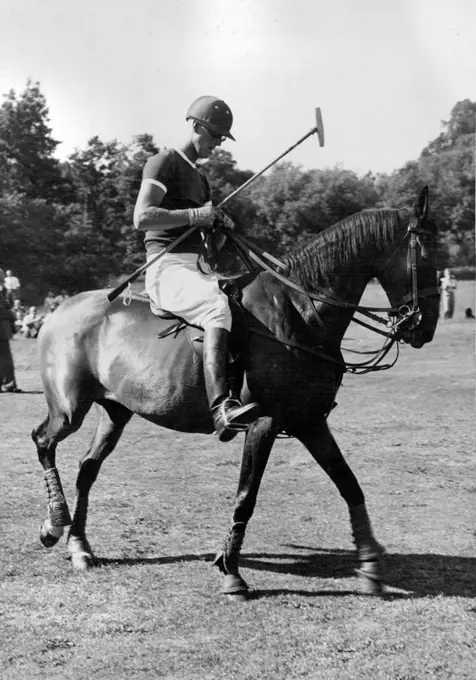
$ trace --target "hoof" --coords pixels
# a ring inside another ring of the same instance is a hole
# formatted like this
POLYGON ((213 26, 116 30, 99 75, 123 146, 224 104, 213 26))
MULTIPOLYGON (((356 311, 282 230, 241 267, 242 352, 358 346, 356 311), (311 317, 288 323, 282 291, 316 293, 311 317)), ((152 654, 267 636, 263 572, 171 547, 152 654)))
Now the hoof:
POLYGON ((250 595, 248 591, 244 591, 244 592, 232 594, 226 594, 226 597, 229 601, 238 603, 247 601, 250 599, 250 595))
POLYGON ((370 562, 363 562, 360 569, 356 570, 363 593, 367 595, 379 596, 384 593, 384 587, 380 575, 379 563, 375 560, 370 562))
POLYGON ((247 599, 249 594, 246 582, 238 575, 230 574, 226 574, 223 580, 221 592, 226 595, 229 600, 238 601, 243 601, 247 599))
POLYGON ((77 571, 87 571, 94 567, 94 559, 92 555, 88 553, 75 553, 77 554, 72 554, 71 558, 73 569, 77 571))
POLYGON ((47 548, 52 548, 59 541, 59 537, 54 536, 47 531, 46 532, 42 526, 40 529, 40 540, 43 546, 47 548))
POLYGON ((62 526, 58 527, 53 527, 49 519, 47 519, 40 528, 40 540, 44 547, 49 548, 53 547, 57 543, 59 539, 63 534, 64 530, 62 526))

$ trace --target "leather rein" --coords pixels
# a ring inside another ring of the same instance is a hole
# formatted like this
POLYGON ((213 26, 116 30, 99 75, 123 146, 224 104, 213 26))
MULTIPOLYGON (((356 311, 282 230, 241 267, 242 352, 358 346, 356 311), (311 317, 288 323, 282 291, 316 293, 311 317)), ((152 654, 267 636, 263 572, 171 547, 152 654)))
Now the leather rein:
POLYGON ((249 270, 253 272, 252 260, 278 280, 308 298, 318 325, 324 330, 324 325, 315 306, 315 302, 321 302, 342 309, 351 309, 375 322, 385 325, 388 330, 384 331, 359 319, 351 318, 354 322, 384 337, 383 345, 377 350, 362 351, 347 349, 350 353, 372 355, 368 360, 356 363, 338 359, 322 351, 320 347, 311 347, 289 340, 285 340, 257 329, 249 328, 255 333, 302 351, 312 354, 337 365, 345 372, 356 374, 363 374, 373 371, 386 370, 394 366, 399 356, 399 333, 401 325, 410 322, 410 330, 416 328, 421 321, 422 316, 419 306, 419 299, 440 294, 436 287, 418 290, 418 278, 417 255, 418 235, 431 233, 421 227, 417 216, 413 214, 405 235, 385 265, 386 270, 404 240, 409 239, 407 255, 407 274, 410 290, 397 307, 369 307, 347 302, 329 294, 326 290, 317 288, 317 292, 307 291, 301 286, 280 273, 266 262, 264 257, 278 268, 286 268, 285 264, 242 236, 227 232, 228 237, 249 270), (393 345, 396 345, 396 356, 390 363, 382 364, 393 345), (387 313, 391 320, 385 320, 374 312, 387 313))

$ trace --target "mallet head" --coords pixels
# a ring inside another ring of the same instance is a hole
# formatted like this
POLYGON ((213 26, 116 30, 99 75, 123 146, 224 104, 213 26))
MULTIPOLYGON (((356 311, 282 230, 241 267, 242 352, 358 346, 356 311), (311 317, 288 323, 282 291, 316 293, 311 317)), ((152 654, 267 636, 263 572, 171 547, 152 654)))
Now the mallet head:
POLYGON ((316 125, 315 130, 317 133, 319 141, 319 145, 323 148, 325 139, 324 136, 324 129, 322 116, 321 112, 320 107, 317 107, 315 111, 316 121, 316 125))

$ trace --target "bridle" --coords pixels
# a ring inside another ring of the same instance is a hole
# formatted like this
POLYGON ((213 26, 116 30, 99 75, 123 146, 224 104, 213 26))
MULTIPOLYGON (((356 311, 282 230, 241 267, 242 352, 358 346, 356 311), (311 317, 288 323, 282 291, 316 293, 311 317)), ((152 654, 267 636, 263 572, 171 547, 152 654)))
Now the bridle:
POLYGON ((425 300, 432 297, 438 297, 440 293, 437 286, 419 290, 418 283, 418 272, 417 247, 419 244, 423 252, 423 247, 417 238, 420 236, 433 236, 432 232, 420 226, 420 221, 416 215, 413 215, 411 219, 405 235, 390 258, 387 262, 384 269, 388 268, 391 261, 396 254, 402 242, 408 238, 407 261, 407 283, 409 291, 399 302, 397 306, 386 311, 390 316, 400 316, 400 319, 394 323, 392 327, 396 328, 404 322, 407 330, 413 330, 418 327, 422 318, 422 314, 420 310, 420 300, 425 300))
POLYGON ((407 261, 407 280, 409 292, 393 307, 372 307, 353 304, 330 295, 328 291, 319 288, 314 291, 308 291, 269 265, 264 258, 270 261, 279 268, 285 269, 285 263, 266 252, 240 235, 226 233, 249 270, 253 271, 250 260, 255 262, 277 279, 289 287, 301 293, 309 299, 314 316, 320 328, 325 329, 314 302, 319 302, 343 309, 351 309, 377 323, 385 325, 388 330, 384 331, 364 321, 353 317, 352 321, 384 337, 383 346, 376 350, 364 351, 347 349, 347 351, 357 354, 370 354, 373 358, 357 363, 337 360, 325 354, 319 349, 299 345, 290 341, 279 340, 279 342, 316 355, 340 365, 345 372, 361 374, 372 371, 389 369, 397 362, 399 352, 398 343, 402 337, 402 330, 415 330, 421 322, 420 300, 440 295, 437 287, 426 288, 418 291, 418 272, 417 249, 418 245, 423 248, 417 237, 423 235, 434 235, 431 231, 421 226, 421 221, 414 212, 404 236, 396 246, 394 251, 385 264, 384 270, 388 268, 393 259, 398 253, 403 242, 408 238, 407 261), (381 364, 394 344, 398 349, 394 361, 388 364, 381 364), (386 313, 390 320, 380 317, 377 313, 386 313))

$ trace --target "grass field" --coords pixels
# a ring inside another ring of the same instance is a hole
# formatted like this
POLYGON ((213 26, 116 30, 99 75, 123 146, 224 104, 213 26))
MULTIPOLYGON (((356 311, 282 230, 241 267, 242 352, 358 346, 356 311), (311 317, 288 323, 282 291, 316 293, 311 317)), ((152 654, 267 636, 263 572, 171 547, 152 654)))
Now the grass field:
MULTIPOLYGON (((177 680, 220 680, 363 679, 476 678, 476 628, 474 322, 464 320, 464 308, 474 305, 474 282, 460 283, 454 320, 440 323, 433 343, 418 351, 404 346, 398 364, 388 373, 346 377, 338 396, 339 406, 330 416, 331 427, 365 492, 376 535, 389 551, 385 559, 386 597, 370 598, 359 594, 347 510, 338 493, 301 445, 293 440, 279 440, 275 445, 244 545, 242 574, 253 589, 253 597, 245 604, 230 603, 219 594, 221 578, 210 562, 228 527, 239 470, 241 440, 220 446, 213 437, 177 434, 133 418, 115 452, 105 464, 91 495, 89 538, 101 565, 88 573, 72 572, 64 540, 48 552, 39 542, 38 531, 46 511, 43 476, 29 432, 47 414, 36 365, 35 341, 16 340, 12 343, 20 386, 26 394, 0 395, 0 451, 3 467, 0 485, 0 675, 1 679, 107 680, 167 678, 177 680)), ((81 430, 58 447, 58 465, 71 507, 79 456, 86 451, 96 421, 92 412, 81 430)), ((378 340, 352 325, 346 346, 375 347, 378 340)), ((384 303, 380 288, 370 285, 364 302, 384 303)))

